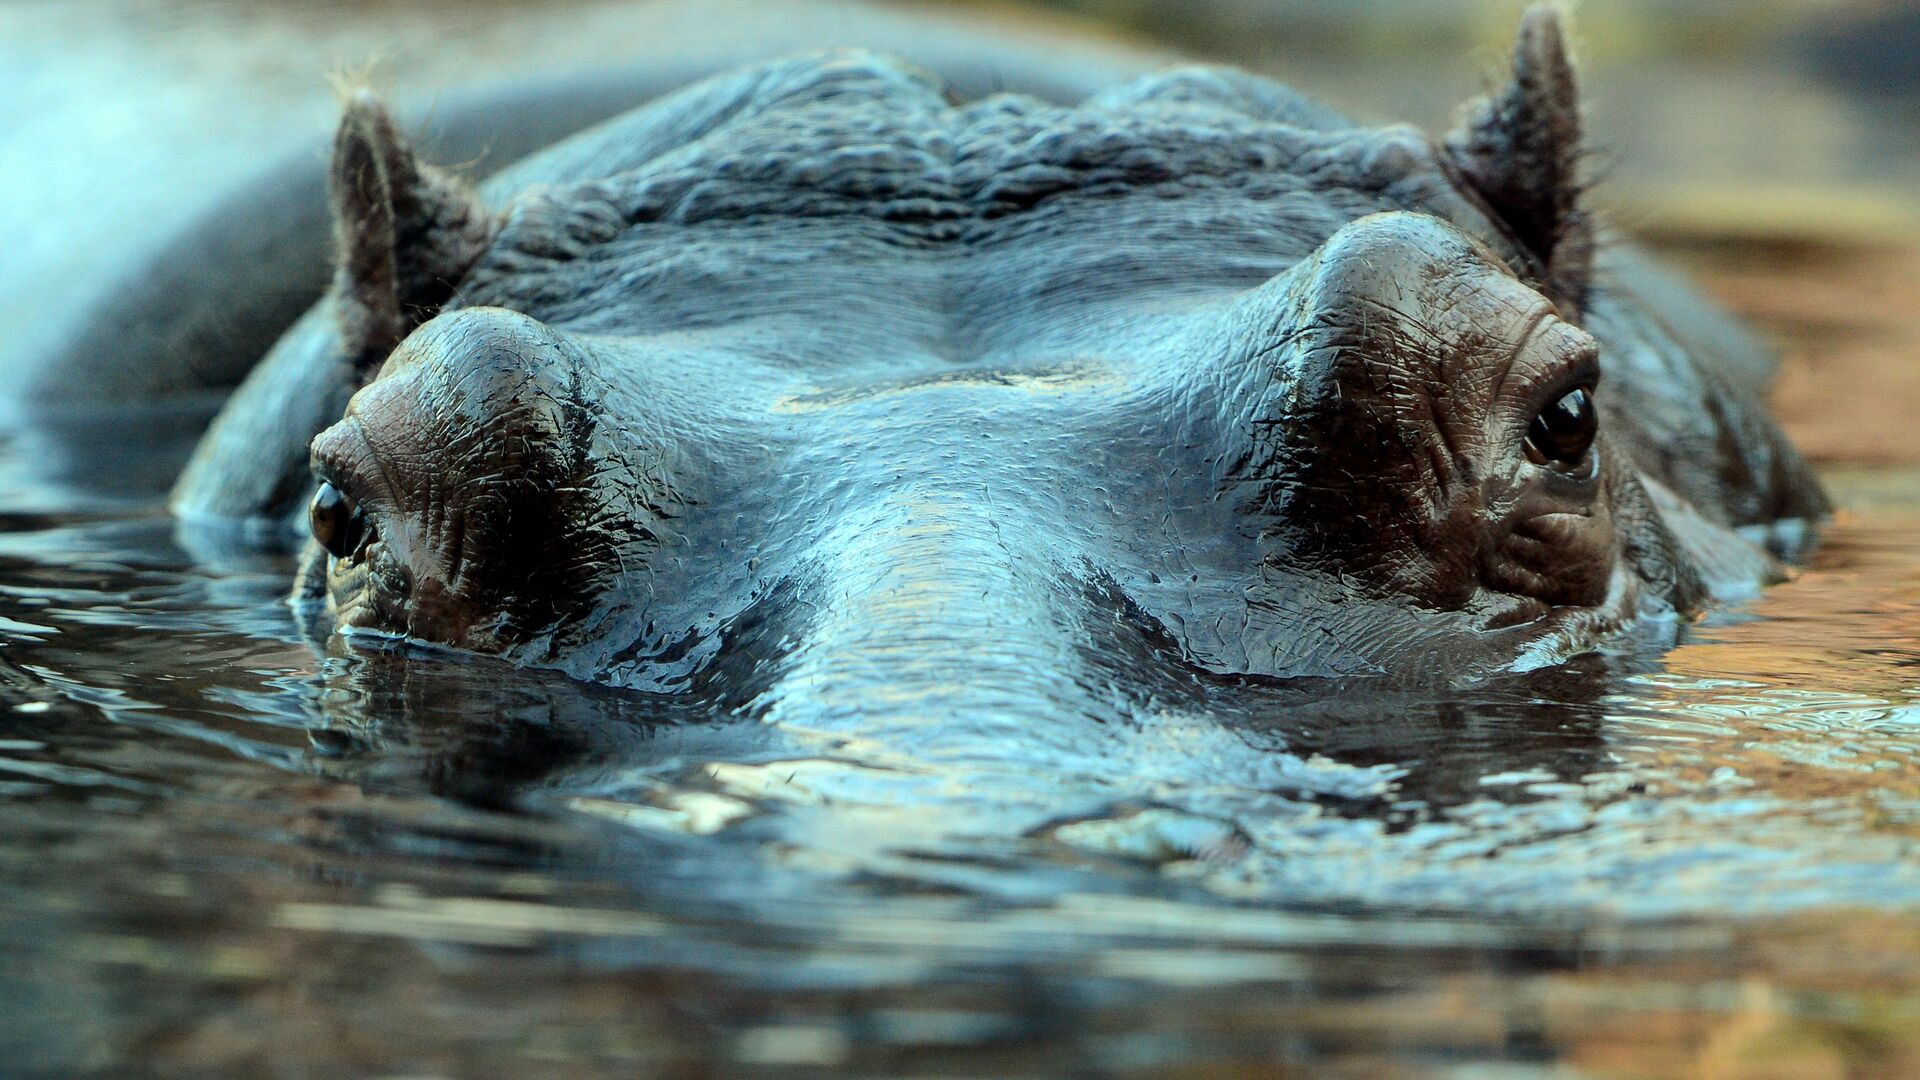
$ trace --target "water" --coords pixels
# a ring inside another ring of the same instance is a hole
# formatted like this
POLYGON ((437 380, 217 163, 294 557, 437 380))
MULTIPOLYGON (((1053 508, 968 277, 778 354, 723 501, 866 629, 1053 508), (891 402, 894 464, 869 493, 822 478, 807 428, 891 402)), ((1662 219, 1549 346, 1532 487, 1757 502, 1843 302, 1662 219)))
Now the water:
POLYGON ((195 562, 176 546, 159 500, 205 410, 10 426, 0 447, 0 1059, 9 1075, 253 1074, 278 1076, 1193 1075, 1914 1075, 1920 1052, 1920 473, 1907 466, 1829 471, 1847 512, 1806 572, 1638 675, 1564 675, 1469 695, 1282 707, 1252 721, 1163 713, 1122 731, 901 733, 836 747, 752 723, 668 713, 631 697, 461 659, 325 652, 307 643, 281 601, 289 566, 275 559, 195 562))

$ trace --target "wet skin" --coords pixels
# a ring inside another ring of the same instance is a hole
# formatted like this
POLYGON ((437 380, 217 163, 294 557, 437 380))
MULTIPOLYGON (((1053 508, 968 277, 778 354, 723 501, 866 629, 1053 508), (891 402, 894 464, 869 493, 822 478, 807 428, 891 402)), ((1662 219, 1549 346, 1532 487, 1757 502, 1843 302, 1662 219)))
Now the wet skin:
POLYGON ((336 144, 333 184, 340 261, 332 296, 301 344, 353 398, 311 445, 310 541, 295 599, 323 635, 447 646, 630 689, 684 695, 804 729, 851 717, 1110 717, 1208 685, 1365 677, 1387 684, 1446 684, 1556 664, 1586 651, 1668 644, 1689 617, 1772 578, 1825 508, 1816 483, 1756 402, 1768 364, 1686 293, 1653 295, 1658 276, 1597 232, 1581 203, 1577 106, 1557 22, 1538 11, 1522 27, 1513 81, 1444 142, 1406 128, 1360 128, 1270 82, 1208 68, 1155 75, 1069 108, 1008 95, 958 105, 912 68, 861 53, 787 62, 693 89, 587 134, 476 194, 415 161, 376 100, 351 102, 336 144))

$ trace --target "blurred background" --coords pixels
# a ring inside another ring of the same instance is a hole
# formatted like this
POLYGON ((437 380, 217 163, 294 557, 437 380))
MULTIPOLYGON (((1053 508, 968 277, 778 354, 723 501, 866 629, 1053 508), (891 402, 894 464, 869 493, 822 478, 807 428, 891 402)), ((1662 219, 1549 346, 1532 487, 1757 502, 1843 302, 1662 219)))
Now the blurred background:
MULTIPOLYGON (((723 57, 754 37, 808 49, 824 41, 889 38, 888 22, 865 13, 875 8, 900 13, 892 37, 918 15, 1019 46, 1093 32, 1124 48, 1233 63, 1283 78, 1364 116, 1444 128, 1457 104, 1496 75, 1522 3, 1517 0, 1047 0, 861 5, 810 0, 719 0, 709 3, 584 0, 343 0, 14 0, 0 11, 0 175, 29 173, 93 151, 128 155, 133 144, 205 137, 182 128, 219 127, 267 139, 288 124, 324 125, 328 72, 368 69, 404 89, 429 95, 465 83, 568 67, 618 64, 651 54, 723 57)), ((1816 190, 1824 207, 1790 205, 1799 215, 1827 220, 1881 199, 1909 203, 1919 190, 1920 6, 1876 0, 1609 0, 1569 5, 1591 105, 1592 136, 1610 188, 1641 203, 1658 191, 1661 211, 1703 200, 1752 202, 1771 195, 1792 204, 1816 190)))

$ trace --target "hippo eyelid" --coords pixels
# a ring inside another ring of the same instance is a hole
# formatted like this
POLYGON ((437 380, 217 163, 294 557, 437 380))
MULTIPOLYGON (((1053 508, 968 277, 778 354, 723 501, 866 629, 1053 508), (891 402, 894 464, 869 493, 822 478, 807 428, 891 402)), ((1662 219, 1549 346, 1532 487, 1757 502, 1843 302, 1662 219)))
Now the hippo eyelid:
POLYGON ((369 441, 356 416, 350 411, 337 425, 316 437, 310 457, 310 472, 317 481, 331 484, 371 513, 384 504, 390 506, 389 493, 395 491, 392 478, 387 472, 388 463, 369 441), (341 441, 347 441, 354 449, 342 452, 341 441))
POLYGON ((330 461, 316 457, 311 463, 310 472, 316 483, 331 485, 343 493, 357 497, 359 486, 347 472, 330 461))
POLYGON ((1495 384, 1493 401, 1504 400, 1508 394, 1508 383, 1538 340, 1555 322, 1556 318, 1551 308, 1542 306, 1531 313, 1514 347, 1505 359, 1505 365, 1495 384))
POLYGON ((1601 383, 1603 371, 1596 343, 1582 331, 1561 319, 1549 310, 1537 316, 1515 349, 1495 400, 1511 400, 1522 436, 1535 415, 1569 393, 1584 389, 1591 395, 1601 383), (1584 339, 1569 356, 1569 350, 1547 339, 1556 332, 1577 334, 1584 339), (1545 363, 1533 362, 1545 350, 1554 355, 1545 363), (1521 379, 1521 386, 1509 387, 1508 382, 1521 379))
POLYGON ((1596 390, 1601 380, 1602 372, 1597 353, 1586 349, 1581 358, 1571 365, 1560 370, 1552 377, 1540 379, 1530 391, 1529 398, 1536 411, 1557 401, 1562 397, 1577 390, 1584 390, 1591 394, 1596 390))

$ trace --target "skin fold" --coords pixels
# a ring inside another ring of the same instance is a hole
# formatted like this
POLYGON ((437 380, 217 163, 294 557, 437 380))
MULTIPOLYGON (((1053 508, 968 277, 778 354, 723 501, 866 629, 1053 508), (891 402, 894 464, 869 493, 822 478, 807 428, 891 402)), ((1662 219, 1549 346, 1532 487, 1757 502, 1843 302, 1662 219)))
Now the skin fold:
POLYGON ((229 473, 263 496, 225 516, 269 523, 304 516, 309 532, 294 600, 319 635, 444 647, 809 727, 848 714, 1022 716, 1041 710, 1100 718, 1192 687, 1344 680, 1439 686, 1555 665, 1585 653, 1663 648, 1700 612, 1776 578, 1826 509, 1816 481, 1758 403, 1770 363, 1733 326, 1604 232, 1584 207, 1578 101, 1558 19, 1542 8, 1522 21, 1510 81, 1440 140, 1406 127, 1363 128, 1277 84, 1225 69, 1170 69, 1064 106, 1010 93, 962 101, 929 74, 884 56, 845 52, 771 62, 703 82, 563 142, 474 189, 419 161, 375 97, 347 101, 329 181, 338 261, 329 298, 287 336, 255 378, 278 392, 283 424, 318 431, 302 468, 232 458, 219 425, 259 422, 264 390, 236 396, 176 494, 181 503, 229 473))

